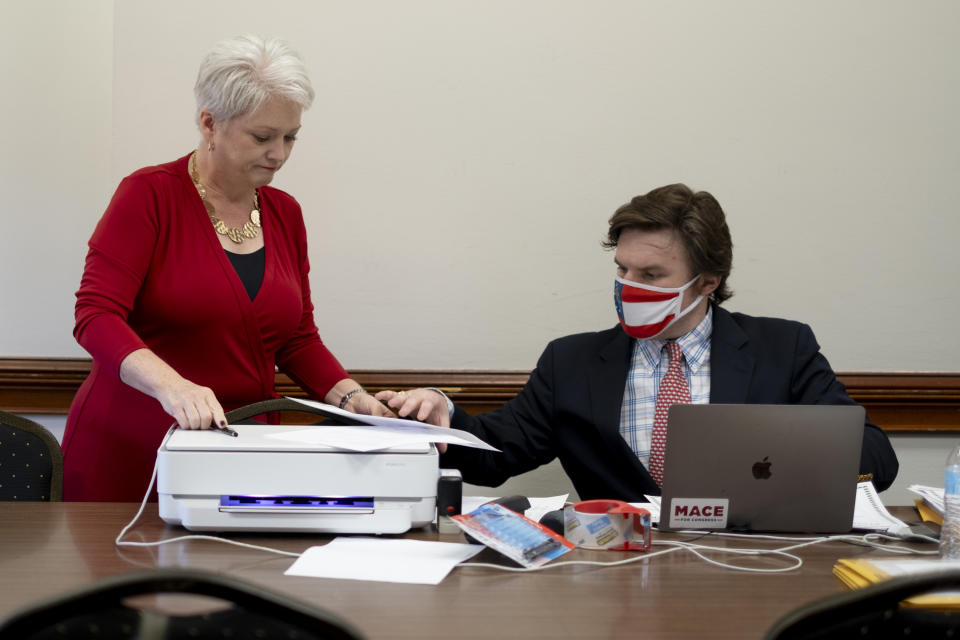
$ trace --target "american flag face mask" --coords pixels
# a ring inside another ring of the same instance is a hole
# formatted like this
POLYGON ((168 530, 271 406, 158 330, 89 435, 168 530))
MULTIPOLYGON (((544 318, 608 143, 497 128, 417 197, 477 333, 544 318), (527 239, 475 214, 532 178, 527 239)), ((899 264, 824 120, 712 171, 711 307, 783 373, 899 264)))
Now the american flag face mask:
POLYGON ((689 312, 699 303, 703 296, 699 296, 684 309, 680 310, 683 292, 699 279, 699 274, 680 288, 666 288, 636 283, 617 277, 615 281, 614 301, 621 325, 626 333, 635 338, 644 339, 656 337, 689 312))

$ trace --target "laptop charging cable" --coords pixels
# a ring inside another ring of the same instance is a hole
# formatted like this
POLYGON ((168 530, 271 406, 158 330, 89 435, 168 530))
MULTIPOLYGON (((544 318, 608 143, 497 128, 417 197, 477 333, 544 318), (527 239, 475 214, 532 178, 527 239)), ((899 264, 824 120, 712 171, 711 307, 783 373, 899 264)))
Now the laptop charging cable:
MULTIPOLYGON (((926 551, 881 544, 872 540, 938 542, 935 538, 918 529, 908 527, 903 531, 896 531, 897 535, 870 533, 859 536, 843 535, 809 538, 723 532, 683 531, 679 533, 714 536, 788 541, 799 543, 776 549, 746 549, 709 546, 690 542, 663 540, 654 540, 653 545, 670 547, 657 551, 644 553, 631 558, 607 562, 580 560, 551 563, 532 568, 514 567, 489 563, 466 562, 456 567, 481 567, 513 572, 526 572, 543 570, 566 566, 588 566, 613 567, 635 563, 677 551, 686 550, 708 563, 731 570, 761 573, 780 573, 796 570, 804 564, 802 558, 789 552, 804 547, 831 541, 837 541, 866 546, 892 553, 911 555, 937 555, 939 550, 926 551), (744 556, 775 556, 792 561, 789 566, 776 568, 746 567, 709 558, 705 553, 717 553, 744 556)), ((158 457, 152 471, 150 481, 139 508, 132 520, 120 532, 114 541, 117 547, 154 547, 175 542, 190 540, 204 540, 226 543, 245 548, 297 558, 302 554, 268 547, 241 542, 217 536, 198 534, 191 534, 150 542, 124 541, 124 536, 132 529, 143 513, 156 480, 158 468, 158 457)))

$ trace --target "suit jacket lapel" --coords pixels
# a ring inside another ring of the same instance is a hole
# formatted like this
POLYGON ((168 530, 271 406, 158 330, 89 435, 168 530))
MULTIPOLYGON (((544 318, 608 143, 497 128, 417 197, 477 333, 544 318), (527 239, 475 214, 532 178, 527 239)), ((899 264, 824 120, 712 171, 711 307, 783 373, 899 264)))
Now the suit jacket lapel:
POLYGON ((710 400, 711 404, 740 404, 745 403, 756 360, 746 349, 748 337, 737 324, 731 314, 722 308, 714 306, 713 311, 714 316, 711 343, 711 379, 710 400))
POLYGON ((631 339, 618 326, 608 342, 601 347, 590 364, 587 373, 590 389, 591 411, 596 425, 605 436, 613 435, 620 439, 619 430, 620 411, 633 344, 631 339))
POLYGON ((590 386, 590 398, 593 421, 597 427, 610 452, 608 462, 609 468, 622 477, 621 481, 631 478, 633 473, 641 478, 640 486, 635 488, 642 492, 656 492, 656 485, 620 433, 620 414, 631 358, 633 354, 634 341, 617 325, 609 342, 602 346, 591 363, 587 373, 590 386))
POLYGON ((620 413, 631 359, 633 354, 634 342, 618 325, 612 333, 610 340, 600 348, 587 370, 590 392, 591 416, 609 450, 607 463, 611 473, 618 475, 617 482, 626 482, 633 492, 659 494, 659 489, 620 433, 620 413))

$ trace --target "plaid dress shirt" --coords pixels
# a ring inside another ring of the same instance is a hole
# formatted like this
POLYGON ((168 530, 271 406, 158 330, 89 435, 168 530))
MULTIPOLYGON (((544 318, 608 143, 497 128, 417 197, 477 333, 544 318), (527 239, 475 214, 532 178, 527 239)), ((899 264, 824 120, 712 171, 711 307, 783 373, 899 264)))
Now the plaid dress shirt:
MULTIPOLYGON (((658 339, 635 340, 620 412, 620 433, 644 466, 648 469, 657 392, 669 365, 669 360, 665 346, 667 341, 658 339)), ((684 371, 690 391, 692 404, 709 404, 710 384, 710 350, 712 327, 712 308, 708 307, 705 318, 692 330, 677 340, 685 356, 684 371)))

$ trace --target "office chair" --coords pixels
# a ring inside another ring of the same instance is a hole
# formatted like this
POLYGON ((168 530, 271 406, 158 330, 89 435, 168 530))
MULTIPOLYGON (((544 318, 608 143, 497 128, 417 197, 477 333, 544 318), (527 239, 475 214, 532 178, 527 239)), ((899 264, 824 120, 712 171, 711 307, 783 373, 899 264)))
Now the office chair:
POLYGON ((960 570, 945 570, 941 572, 896 578, 838 595, 825 598, 804 606, 784 616, 766 633, 765 640, 827 640, 853 638, 875 639, 932 638, 960 638, 960 609, 934 609, 899 605, 904 599, 937 590, 960 590, 960 570))
POLYGON ((306 640, 362 640, 363 636, 347 622, 329 613, 279 594, 227 576, 204 571, 177 569, 159 569, 151 571, 131 573, 112 577, 80 589, 31 606, 0 621, 0 640, 45 640, 57 638, 113 640, 152 640, 188 638, 276 638, 306 640), (199 615, 172 615, 130 606, 129 598, 154 594, 189 594, 212 597, 232 603, 233 607, 199 615))
POLYGON ((60 501, 62 497, 63 461, 60 445, 54 436, 41 425, 20 416, 0 411, 0 501, 60 501))

